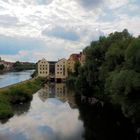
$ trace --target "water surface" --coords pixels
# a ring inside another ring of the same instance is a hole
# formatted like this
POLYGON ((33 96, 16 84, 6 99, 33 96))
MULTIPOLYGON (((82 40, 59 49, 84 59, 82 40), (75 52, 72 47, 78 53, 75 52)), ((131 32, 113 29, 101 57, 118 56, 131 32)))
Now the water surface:
POLYGON ((112 104, 103 102, 93 97, 86 97, 82 95, 75 94, 75 93, 67 89, 66 85, 61 83, 62 84, 55 84, 45 85, 45 87, 40 90, 33 96, 33 100, 29 103, 17 105, 12 106, 15 115, 7 121, 1 121, 0 126, 0 140, 139 140, 140 138, 140 129, 136 129, 130 118, 127 118, 122 112, 120 107, 114 107, 112 104))
POLYGON ((34 70, 25 70, 27 71, 15 72, 9 72, 2 74, 0 74, 0 88, 10 85, 23 81, 31 78, 31 74, 32 74, 34 70))
POLYGON ((0 140, 82 140, 82 134, 84 130, 82 121, 80 120, 79 119, 79 112, 76 106, 74 99, 74 95, 70 93, 70 94, 66 91, 65 86, 64 84, 57 84, 55 87, 53 86, 48 87, 48 86, 38 91, 34 96, 32 102, 25 107, 21 107, 21 112, 23 113, 20 113, 20 107, 14 107, 15 111, 15 116, 8 121, 7 123, 3 124, 0 125, 0 140), (54 89, 55 93, 53 92, 48 92, 53 89, 52 88, 54 89), (27 106, 27 111, 26 109, 27 106))

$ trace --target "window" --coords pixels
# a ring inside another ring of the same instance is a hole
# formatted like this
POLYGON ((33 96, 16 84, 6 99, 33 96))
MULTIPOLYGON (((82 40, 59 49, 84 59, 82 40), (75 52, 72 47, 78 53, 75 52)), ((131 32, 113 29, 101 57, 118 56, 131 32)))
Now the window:
POLYGON ((59 65, 56 66, 59 67, 59 65))

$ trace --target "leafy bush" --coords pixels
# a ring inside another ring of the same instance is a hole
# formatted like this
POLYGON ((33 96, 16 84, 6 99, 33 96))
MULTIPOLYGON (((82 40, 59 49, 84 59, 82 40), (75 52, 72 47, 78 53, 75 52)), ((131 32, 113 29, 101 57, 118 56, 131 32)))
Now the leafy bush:
POLYGON ((42 78, 35 78, 37 79, 32 79, 32 80, 21 83, 14 85, 9 88, 5 88, 0 90, 0 119, 10 118, 14 113, 12 112, 14 112, 11 107, 11 105, 18 104, 31 101, 32 99, 32 94, 34 93, 41 88, 42 84, 44 81, 44 79, 42 78))

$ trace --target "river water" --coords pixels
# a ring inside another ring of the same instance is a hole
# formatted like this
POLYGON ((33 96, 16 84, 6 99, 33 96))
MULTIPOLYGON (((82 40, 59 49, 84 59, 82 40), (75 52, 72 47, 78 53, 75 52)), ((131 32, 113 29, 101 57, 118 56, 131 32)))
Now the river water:
POLYGON ((78 119, 79 115, 79 113, 76 103, 75 105, 74 94, 71 92, 70 94, 67 90, 65 84, 55 84, 57 85, 46 86, 35 94, 34 94, 32 102, 27 104, 20 107, 18 106, 14 107, 15 111, 15 115, 13 118, 9 119, 9 121, 4 124, 0 124, 0 140, 82 140, 82 134, 84 130, 82 121, 78 119))
POLYGON ((84 96, 78 95, 76 97, 73 91, 67 89, 66 85, 62 83, 58 84, 53 84, 47 85, 34 94, 33 99, 31 102, 24 104, 12 106, 15 115, 8 120, 1 120, 0 127, 0 140, 139 140, 134 128, 130 120, 123 115, 120 110, 113 109, 111 105, 100 101, 94 98, 88 98, 84 96))
POLYGON ((0 74, 0 88, 10 85, 23 81, 31 78, 31 74, 32 74, 34 70, 25 70, 27 71, 15 72, 9 72, 2 74, 0 74))

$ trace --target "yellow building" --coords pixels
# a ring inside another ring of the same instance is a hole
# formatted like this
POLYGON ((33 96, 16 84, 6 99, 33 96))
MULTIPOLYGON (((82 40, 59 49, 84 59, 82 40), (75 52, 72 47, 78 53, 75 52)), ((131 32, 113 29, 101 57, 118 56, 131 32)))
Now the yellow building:
POLYGON ((75 62, 76 61, 68 59, 67 64, 68 68, 68 72, 74 72, 74 68, 75 62))
POLYGON ((68 76, 67 71, 67 60, 64 58, 60 60, 55 64, 55 79, 58 80, 65 80, 67 77, 68 76))
POLYGON ((55 96, 59 98, 63 99, 63 96, 64 98, 67 92, 66 84, 62 83, 58 83, 56 84, 55 85, 55 96))
POLYGON ((70 72, 74 72, 74 68, 75 64, 76 61, 80 61, 80 54, 71 54, 67 62, 68 68, 69 73, 70 72))
POLYGON ((75 72, 74 68, 75 66, 75 64, 78 60, 82 66, 85 62, 85 56, 82 51, 81 53, 77 54, 71 54, 68 60, 64 59, 66 58, 60 59, 60 60, 56 62, 57 61, 47 61, 47 60, 43 58, 42 60, 38 61, 38 76, 43 77, 45 77, 49 79, 47 80, 54 81, 63 81, 67 78, 68 74, 68 72, 75 72))
POLYGON ((49 76, 49 64, 47 60, 43 58, 42 60, 38 61, 38 76, 42 77, 46 77, 49 76))

